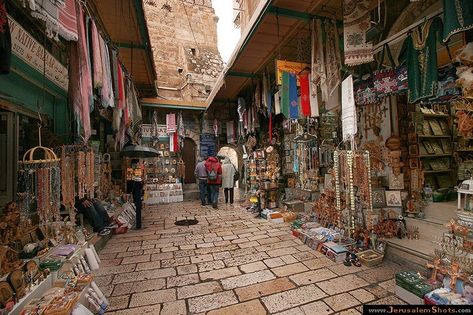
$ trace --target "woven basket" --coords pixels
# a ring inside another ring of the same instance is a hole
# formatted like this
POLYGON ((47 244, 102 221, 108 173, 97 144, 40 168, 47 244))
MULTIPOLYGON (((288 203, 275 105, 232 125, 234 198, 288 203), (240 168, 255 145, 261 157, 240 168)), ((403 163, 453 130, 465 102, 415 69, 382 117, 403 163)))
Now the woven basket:
POLYGON ((372 250, 368 250, 361 252, 357 253, 357 255, 361 263, 369 267, 373 267, 378 265, 382 263, 384 256, 384 255, 376 251, 372 250))

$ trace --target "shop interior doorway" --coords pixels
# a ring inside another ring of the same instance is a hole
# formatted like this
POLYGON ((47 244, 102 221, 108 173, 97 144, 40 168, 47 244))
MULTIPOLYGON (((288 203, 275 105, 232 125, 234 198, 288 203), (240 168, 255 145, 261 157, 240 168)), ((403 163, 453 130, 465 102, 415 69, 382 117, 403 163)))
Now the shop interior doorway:
MULTIPOLYGON (((238 160, 238 154, 236 150, 232 147, 228 146, 221 147, 218 153, 218 156, 224 156, 228 157, 233 165, 238 169, 239 169, 238 160)), ((239 187, 239 183, 238 181, 235 183, 235 187, 237 188, 239 187)))
POLYGON ((190 138, 185 138, 184 141, 184 146, 182 152, 182 157, 185 164, 185 178, 184 183, 187 184, 196 183, 194 172, 196 165, 196 145, 194 141, 190 138))

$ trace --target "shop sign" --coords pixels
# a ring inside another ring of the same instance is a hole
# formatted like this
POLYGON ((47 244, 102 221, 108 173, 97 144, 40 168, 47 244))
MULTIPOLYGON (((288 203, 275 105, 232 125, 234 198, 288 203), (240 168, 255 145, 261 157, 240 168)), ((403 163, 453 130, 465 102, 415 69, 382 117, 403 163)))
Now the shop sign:
MULTIPOLYGON (((141 124, 140 127, 143 139, 144 138, 152 138, 153 136, 153 125, 151 124, 141 124)), ((166 125, 157 125, 157 133, 158 137, 168 137, 167 129, 166 125)))
POLYGON ((216 145, 215 136, 212 134, 201 134, 200 137, 200 156, 203 157, 212 156, 216 156, 216 145))
MULTIPOLYGON (((278 85, 282 85, 282 71, 295 73, 297 74, 307 68, 310 68, 310 65, 305 63, 294 62, 281 60, 276 60, 276 64, 277 82, 278 85)), ((299 81, 297 78, 297 84, 299 87, 299 81)))
POLYGON ((12 44, 12 52, 23 61, 41 73, 45 70, 45 76, 63 90, 68 91, 68 69, 55 58, 55 57, 45 50, 43 46, 30 34, 14 20, 8 15, 12 44))

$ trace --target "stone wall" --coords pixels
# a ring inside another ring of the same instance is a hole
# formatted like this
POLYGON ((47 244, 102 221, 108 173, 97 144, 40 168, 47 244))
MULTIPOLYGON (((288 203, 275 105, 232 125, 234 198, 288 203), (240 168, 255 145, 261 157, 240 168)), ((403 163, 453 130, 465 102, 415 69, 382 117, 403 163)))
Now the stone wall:
POLYGON ((217 18, 211 4, 211 0, 154 0, 153 6, 145 2, 144 8, 150 36, 157 74, 158 91, 160 96, 171 99, 194 101, 202 101, 206 99, 223 67, 223 63, 217 48, 217 18))
POLYGON ((244 32, 255 11, 261 0, 234 0, 234 6, 235 8, 239 6, 240 10, 241 8, 240 15, 240 32, 244 32), (239 2, 240 3, 235 3, 235 2, 239 2))

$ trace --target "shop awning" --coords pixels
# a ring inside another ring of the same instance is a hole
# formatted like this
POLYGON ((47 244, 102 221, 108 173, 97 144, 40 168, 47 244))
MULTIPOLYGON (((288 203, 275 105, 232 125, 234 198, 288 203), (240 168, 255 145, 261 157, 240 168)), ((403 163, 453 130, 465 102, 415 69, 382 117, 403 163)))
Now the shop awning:
POLYGON ((155 84, 156 76, 154 66, 153 56, 151 51, 148 30, 145 21, 142 0, 94 0, 94 5, 100 17, 101 21, 111 38, 115 46, 119 48, 119 57, 131 75, 134 83, 141 97, 152 96, 156 95, 156 89, 155 84))
POLYGON ((199 110, 203 111, 207 108, 205 102, 190 101, 178 100, 170 100, 155 98, 145 98, 140 100, 143 106, 160 108, 181 109, 195 110, 199 110))
POLYGON ((341 11, 342 5, 340 0, 262 0, 258 6, 234 51, 226 67, 218 79, 216 84, 206 102, 207 107, 215 101, 220 102, 235 101, 242 88, 257 74, 262 72, 267 64, 280 54, 284 56, 297 55, 297 46, 291 43, 297 38, 306 39, 310 37, 310 22, 314 17, 321 16, 342 19, 341 11))

